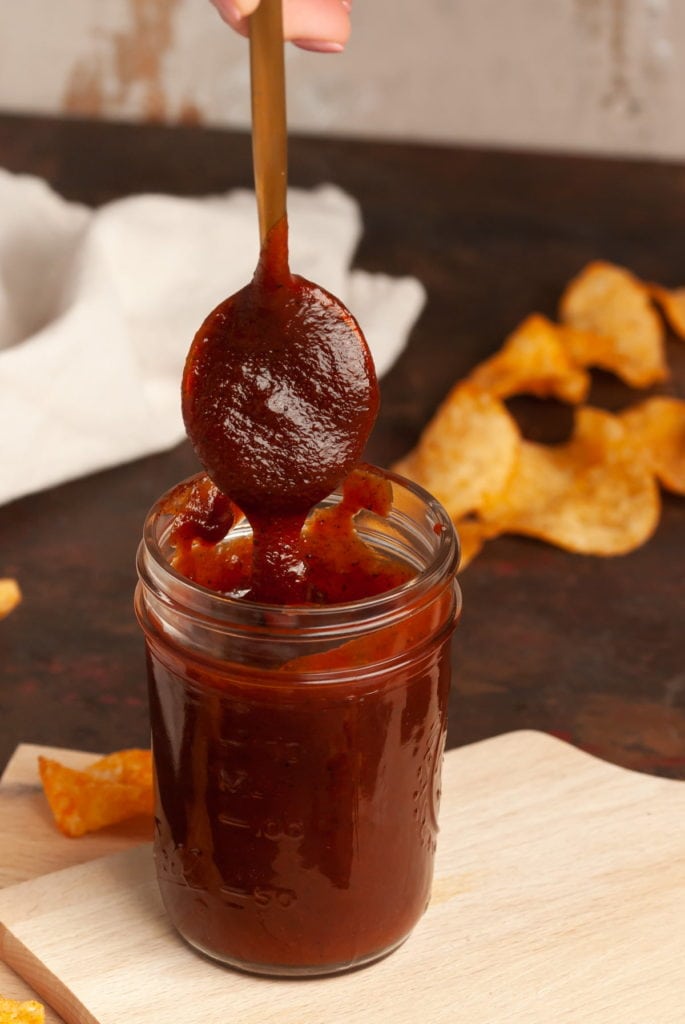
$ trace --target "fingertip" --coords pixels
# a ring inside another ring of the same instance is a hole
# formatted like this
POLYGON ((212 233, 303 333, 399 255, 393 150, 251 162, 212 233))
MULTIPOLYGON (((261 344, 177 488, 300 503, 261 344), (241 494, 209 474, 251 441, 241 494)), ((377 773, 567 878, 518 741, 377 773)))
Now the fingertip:
POLYGON ((247 20, 258 4, 259 0, 211 0, 223 20, 236 31, 243 35, 248 35, 248 24, 247 20))
MULTIPOLYGON (((289 0, 284 6, 284 37, 302 49, 315 52, 338 53, 343 51, 350 35, 350 12, 353 0, 289 0)), ((249 35, 249 19, 259 4, 259 0, 211 0, 223 20, 244 37, 249 35)))
POLYGON ((211 2, 223 20, 232 27, 236 29, 240 19, 240 15, 231 0, 211 0, 211 2))

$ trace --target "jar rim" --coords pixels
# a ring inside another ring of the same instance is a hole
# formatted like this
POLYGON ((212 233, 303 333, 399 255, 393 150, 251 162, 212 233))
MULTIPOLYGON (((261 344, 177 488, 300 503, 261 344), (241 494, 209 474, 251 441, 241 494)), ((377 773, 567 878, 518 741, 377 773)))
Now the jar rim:
MULTIPOLYGON (((419 485, 391 471, 382 469, 383 476, 395 486, 401 487, 421 503, 434 520, 433 532, 436 539, 433 556, 426 566, 401 585, 373 596, 331 604, 307 604, 277 605, 219 593, 190 580, 173 567, 162 552, 163 533, 159 535, 158 528, 162 507, 177 485, 165 492, 153 505, 145 518, 143 536, 137 559, 138 573, 142 583, 153 588, 159 597, 166 597, 169 586, 173 588, 173 605, 206 622, 244 624, 268 622, 269 630, 278 629, 304 628, 306 633, 338 632, 343 626, 348 633, 355 620, 364 630, 371 622, 389 624, 395 617, 404 618, 403 608, 428 593, 443 580, 456 577, 460 556, 459 538, 452 522, 442 505, 427 491, 419 485)), ((455 580, 457 615, 460 609, 461 595, 455 580)), ((205 474, 198 472, 182 483, 189 483, 205 474)), ((341 493, 337 488, 322 504, 341 493)), ((388 518, 392 518, 395 502, 388 518)))

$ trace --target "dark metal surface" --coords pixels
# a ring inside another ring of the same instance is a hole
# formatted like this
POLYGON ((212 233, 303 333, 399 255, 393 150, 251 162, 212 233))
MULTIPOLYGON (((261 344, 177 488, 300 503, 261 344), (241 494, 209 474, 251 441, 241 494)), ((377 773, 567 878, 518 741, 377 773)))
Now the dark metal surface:
MULTIPOLYGON (((388 465, 411 445, 450 384, 496 347, 526 313, 536 310, 553 315, 563 283, 589 259, 601 257, 621 262, 643 277, 670 285, 685 284, 685 166, 357 142, 297 139, 291 142, 291 182, 299 187, 334 181, 360 200, 366 227, 356 263, 365 269, 418 276, 428 290, 428 305, 403 356, 383 382, 383 409, 368 452, 369 459, 388 465)), ((449 743, 455 745, 525 726, 554 732, 611 761, 656 773, 685 778, 685 598, 683 594, 685 501, 665 495, 662 521, 656 536, 637 553, 614 559, 579 558, 524 538, 494 541, 463 575, 464 615, 456 637, 449 743)), ((21 740, 101 750, 148 742, 143 647, 132 611, 133 561, 145 511, 162 491, 197 468, 186 445, 173 450, 0 507, 0 575, 17 575, 25 592, 24 604, 0 625, 0 766, 21 740)), ((144 190, 197 194, 251 184, 250 148, 247 136, 201 129, 121 126, 0 117, 0 166, 42 175, 65 196, 94 204, 144 190)), ((513 407, 529 438, 561 440, 570 425, 570 412, 554 404, 518 399, 513 407)), ((596 375, 592 400, 611 409, 637 397, 606 375, 596 375)), ((665 390, 685 396, 685 345, 671 339, 667 350, 674 377, 665 390)))

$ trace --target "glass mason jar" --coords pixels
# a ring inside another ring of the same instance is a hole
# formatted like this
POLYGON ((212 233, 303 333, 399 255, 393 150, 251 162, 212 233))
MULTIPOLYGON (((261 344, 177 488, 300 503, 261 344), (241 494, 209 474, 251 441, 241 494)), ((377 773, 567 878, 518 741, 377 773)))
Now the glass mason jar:
MULTIPOLYGON (((362 512, 355 520, 360 536, 385 554, 409 564, 416 572, 408 582, 378 596, 330 606, 274 606, 222 596, 181 577, 168 563, 170 516, 163 514, 164 497, 149 512, 139 553, 136 610, 146 638, 156 790, 155 862, 161 895, 171 920, 188 943, 217 960, 249 971, 278 975, 311 975, 335 972, 375 960, 402 944, 426 909, 431 890, 450 675, 450 640, 460 609, 457 538, 446 512, 424 490, 390 473, 394 507, 388 519, 362 512)), ((340 500, 337 492, 323 503, 324 508, 340 500)))

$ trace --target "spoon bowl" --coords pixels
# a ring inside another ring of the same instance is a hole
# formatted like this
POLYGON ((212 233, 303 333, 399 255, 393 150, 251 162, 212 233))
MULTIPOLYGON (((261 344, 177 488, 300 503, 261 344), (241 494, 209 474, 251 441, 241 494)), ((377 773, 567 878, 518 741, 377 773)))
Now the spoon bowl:
POLYGON ((248 515, 253 511, 286 515, 310 509, 335 488, 359 460, 378 411, 378 390, 371 356, 356 320, 343 304, 321 287, 284 270, 281 251, 286 239, 285 222, 272 229, 252 282, 212 311, 196 334, 187 359, 183 379, 183 411, 187 431, 197 454, 216 485, 248 515))

